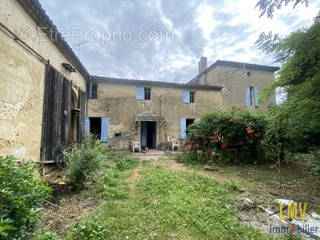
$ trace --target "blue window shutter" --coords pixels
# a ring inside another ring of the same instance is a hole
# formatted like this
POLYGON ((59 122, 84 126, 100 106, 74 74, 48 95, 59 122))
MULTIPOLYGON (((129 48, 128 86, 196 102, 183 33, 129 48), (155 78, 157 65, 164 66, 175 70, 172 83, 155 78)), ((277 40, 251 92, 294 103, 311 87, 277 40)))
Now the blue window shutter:
POLYGON ((190 103, 190 91, 183 91, 183 103, 187 104, 190 103))
POLYGON ((136 100, 144 100, 144 87, 138 86, 136 88, 136 100))
POLYGON ((146 147, 147 143, 147 127, 146 122, 141 122, 141 147, 146 147))
POLYGON ((103 142, 107 142, 108 133, 109 127, 109 118, 107 117, 102 117, 101 122, 101 135, 100 140, 103 142))
POLYGON ((255 87, 254 90, 254 105, 255 107, 259 107, 259 88, 255 87))
POLYGON ((86 135, 89 135, 90 131, 90 124, 89 117, 87 116, 85 117, 84 128, 86 135))
POLYGON ((246 90, 246 104, 247 106, 251 106, 250 90, 250 87, 247 87, 246 90))
POLYGON ((92 96, 92 82, 90 82, 89 87, 89 97, 91 100, 92 96))
POLYGON ((185 139, 186 135, 186 119, 182 119, 184 118, 180 119, 180 137, 181 139, 185 139))

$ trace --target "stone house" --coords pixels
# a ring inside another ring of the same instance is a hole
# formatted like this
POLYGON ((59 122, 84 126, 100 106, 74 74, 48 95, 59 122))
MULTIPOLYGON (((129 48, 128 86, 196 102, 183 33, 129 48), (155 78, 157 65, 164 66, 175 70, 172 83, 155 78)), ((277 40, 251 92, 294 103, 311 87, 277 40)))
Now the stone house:
POLYGON ((222 100, 221 87, 212 85, 194 85, 149 81, 96 77, 91 78, 91 88, 95 89, 94 94, 89 94, 88 105, 87 129, 91 132, 99 135, 101 140, 118 148, 128 149, 129 140, 136 141, 141 141, 141 146, 146 146, 150 148, 160 148, 172 138, 177 139, 184 138, 186 127, 202 115, 213 109, 222 109, 222 100))
POLYGON ((125 79, 91 76, 89 89, 88 110, 88 115, 86 119, 86 131, 99 135, 101 140, 119 149, 128 149, 130 141, 139 141, 143 147, 162 149, 172 139, 183 139, 186 134, 186 128, 204 114, 216 109, 227 109, 233 106, 244 107, 252 109, 264 109, 271 104, 275 104, 275 97, 271 98, 260 107, 259 100, 259 90, 274 81, 274 73, 279 68, 270 66, 227 61, 218 61, 207 68, 207 58, 201 57, 199 64, 199 74, 193 79, 185 84, 125 79))
POLYGON ((199 74, 194 78, 185 84, 91 76, 69 46, 64 40, 37 0, 2 0, 0 4, 0 155, 13 155, 20 159, 49 161, 54 160, 61 149, 81 142, 85 132, 96 134, 102 142, 119 149, 128 149, 131 141, 138 141, 143 146, 161 149, 172 139, 183 139, 186 134, 186 128, 204 114, 215 109, 222 109, 234 106, 247 107, 253 109, 264 109, 269 104, 276 103, 274 98, 261 107, 258 102, 259 90, 273 81, 276 67, 226 61, 219 61, 208 67, 206 58, 202 57, 199 63, 199 74))
POLYGON ((222 91, 223 99, 223 108, 229 108, 233 106, 266 109, 268 105, 276 104, 275 96, 264 102, 263 106, 259 106, 259 90, 271 84, 274 80, 274 73, 280 69, 278 67, 254 64, 242 63, 241 62, 225 61, 219 60, 207 68, 207 60, 205 57, 201 57, 199 64, 199 74, 188 83, 192 85, 219 85, 223 87, 222 91))

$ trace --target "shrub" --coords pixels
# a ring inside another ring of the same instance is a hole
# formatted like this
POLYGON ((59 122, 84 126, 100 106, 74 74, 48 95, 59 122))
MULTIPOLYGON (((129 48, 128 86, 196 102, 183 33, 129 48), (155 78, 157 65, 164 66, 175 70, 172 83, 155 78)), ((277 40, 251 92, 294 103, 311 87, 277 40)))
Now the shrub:
POLYGON ((9 156, 5 157, 0 157, 0 239, 27 239, 33 231, 40 218, 41 207, 45 199, 50 196, 50 189, 36 176, 33 164, 29 163, 19 166, 15 158, 9 156))
POLYGON ((242 111, 238 109, 233 109, 230 111, 222 111, 220 110, 214 111, 202 117, 200 122, 195 123, 188 127, 188 133, 184 147, 192 158, 197 161, 211 161, 213 152, 215 154, 223 152, 228 149, 236 149, 239 156, 240 151, 249 153, 252 158, 257 158, 257 145, 264 135, 266 124, 266 119, 263 113, 251 111, 242 111))
POLYGON ((58 235, 57 233, 47 230, 48 231, 41 231, 36 234, 34 238, 34 240, 61 240, 61 239, 58 235))
POLYGON ((84 182, 90 177, 91 177, 94 172, 99 169, 101 161, 104 156, 106 149, 100 142, 94 139, 89 138, 88 143, 83 144, 73 149, 72 153, 68 152, 64 153, 66 157, 67 161, 67 174, 69 181, 73 186, 78 188, 83 186, 84 182))
POLYGON ((108 234, 109 230, 105 223, 100 220, 95 216, 84 220, 70 228, 68 235, 66 239, 69 240, 93 240, 91 239, 98 240, 103 240, 108 238, 108 234))

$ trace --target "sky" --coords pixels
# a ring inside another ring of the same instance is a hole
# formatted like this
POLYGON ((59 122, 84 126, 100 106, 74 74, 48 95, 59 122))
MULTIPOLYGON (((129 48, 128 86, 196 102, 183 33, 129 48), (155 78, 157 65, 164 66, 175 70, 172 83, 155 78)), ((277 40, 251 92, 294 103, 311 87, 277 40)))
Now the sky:
POLYGON ((272 57, 264 54, 257 47, 255 43, 261 33, 270 31, 284 36, 301 28, 310 26, 314 18, 320 10, 320 1, 310 0, 308 8, 304 4, 298 5, 293 11, 293 4, 276 11, 273 18, 259 17, 260 13, 255 7, 257 0, 111 0, 74 0, 64 1, 40 0, 42 6, 81 61, 91 74, 103 76, 183 83, 187 82, 198 74, 198 62, 201 56, 208 57, 208 65, 212 64, 217 60, 225 60, 277 66, 272 57))

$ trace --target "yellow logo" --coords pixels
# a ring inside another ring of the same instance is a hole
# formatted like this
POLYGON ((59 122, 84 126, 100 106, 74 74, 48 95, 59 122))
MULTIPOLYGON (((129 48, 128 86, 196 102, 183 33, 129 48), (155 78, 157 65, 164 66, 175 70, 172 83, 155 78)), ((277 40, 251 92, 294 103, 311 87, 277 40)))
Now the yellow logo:
MULTIPOLYGON (((292 220, 294 219, 297 220, 298 214, 298 204, 296 203, 288 203, 288 216, 284 215, 283 214, 283 205, 284 204, 280 203, 280 219, 283 220, 287 220, 285 219, 292 220)), ((307 203, 304 203, 303 208, 302 210, 302 203, 299 203, 299 207, 300 217, 301 220, 304 220, 306 212, 307 203)))

